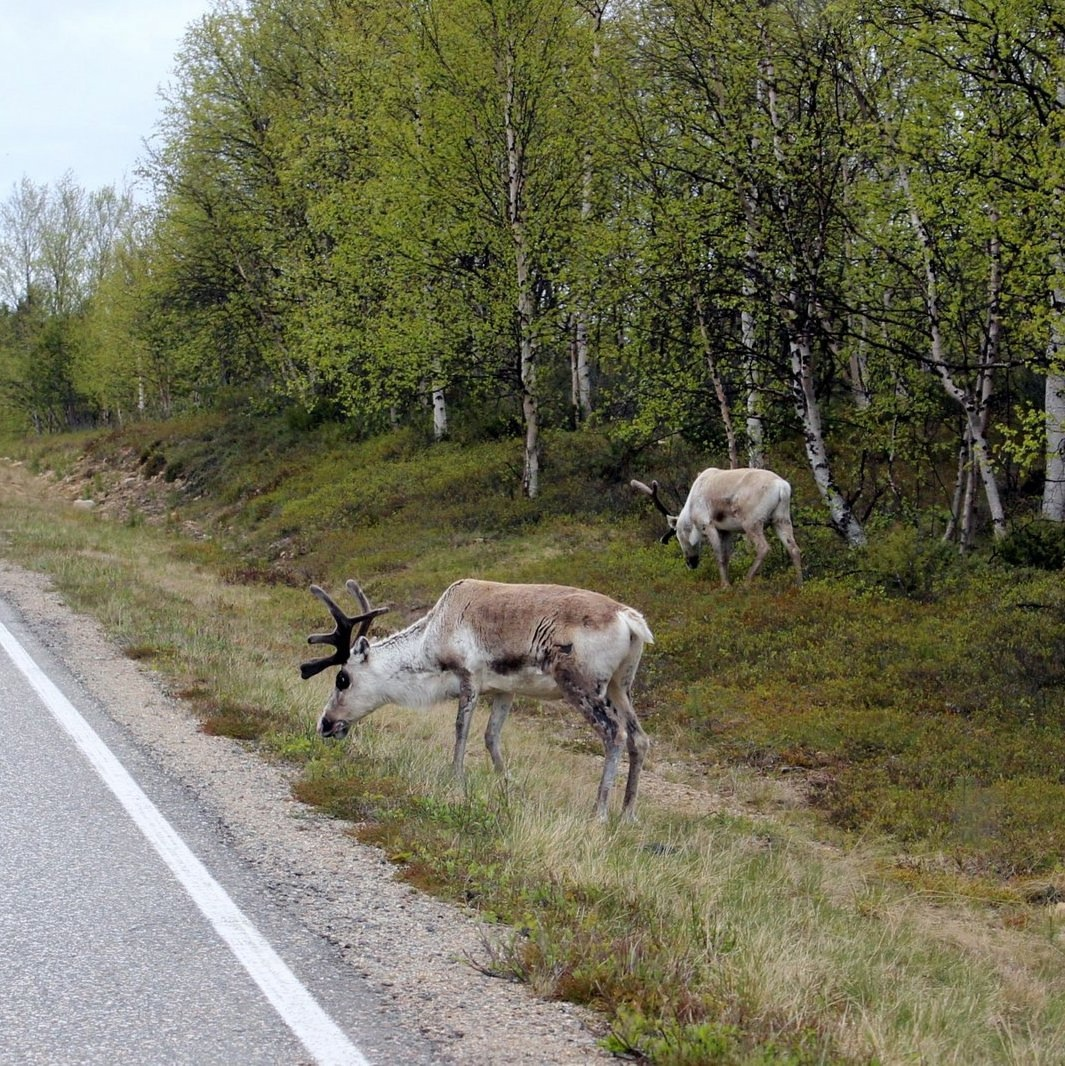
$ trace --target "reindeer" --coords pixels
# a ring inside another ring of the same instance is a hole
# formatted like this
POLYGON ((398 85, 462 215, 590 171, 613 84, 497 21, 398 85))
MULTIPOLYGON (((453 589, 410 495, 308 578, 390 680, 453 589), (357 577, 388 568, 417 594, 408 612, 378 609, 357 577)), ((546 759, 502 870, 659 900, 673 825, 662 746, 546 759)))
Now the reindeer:
POLYGON ((671 515, 659 496, 657 480, 649 486, 637 480, 630 481, 631 487, 649 496, 656 507, 666 518, 670 528, 660 541, 666 544, 675 534, 681 546, 687 566, 693 570, 699 563, 702 541, 708 541, 715 554, 723 588, 730 585, 728 569, 737 533, 745 533, 755 548, 755 558, 745 577, 747 583, 756 575, 769 551, 769 545, 763 528, 770 522, 792 561, 798 586, 802 584, 801 554, 795 540, 790 513, 791 486, 787 480, 768 470, 755 468, 723 469, 707 468, 697 476, 679 515, 671 515))
POLYGON ((310 591, 325 604, 337 625, 332 633, 309 636, 308 643, 333 645, 335 653, 301 664, 304 680, 336 664, 340 669, 316 729, 324 737, 343 738, 351 725, 386 703, 423 708, 449 698, 458 698, 453 769, 461 777, 472 714, 479 695, 491 696, 492 704, 484 742, 497 772, 505 772, 499 737, 515 696, 565 700, 583 715, 604 743, 605 763, 596 798, 596 815, 605 820, 622 749, 628 747, 628 774, 621 816, 631 818, 649 742, 632 707, 630 692, 644 646, 654 639, 642 614, 601 594, 581 589, 547 584, 507 584, 464 578, 449 586, 426 615, 401 631, 372 642, 366 637, 373 619, 389 608, 373 608, 357 582, 349 579, 345 585, 361 606, 361 613, 349 618, 322 588, 312 584, 310 591))

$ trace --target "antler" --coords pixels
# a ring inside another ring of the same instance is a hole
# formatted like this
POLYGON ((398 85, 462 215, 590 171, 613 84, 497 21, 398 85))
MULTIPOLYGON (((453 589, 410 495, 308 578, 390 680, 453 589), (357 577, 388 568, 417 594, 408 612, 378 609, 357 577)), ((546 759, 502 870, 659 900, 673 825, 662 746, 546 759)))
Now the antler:
MULTIPOLYGON (((634 489, 648 495, 656 508, 668 519, 674 518, 661 500, 659 494, 659 484, 657 480, 653 480, 650 487, 638 480, 630 480, 630 486, 634 489)), ((668 543, 676 533, 671 524, 670 530, 660 538, 660 543, 668 543)))
POLYGON ((389 607, 371 608, 368 599, 355 581, 347 580, 346 587, 359 602, 364 613, 354 616, 347 616, 329 595, 320 586, 311 585, 309 590, 327 606, 336 623, 333 633, 312 635, 308 637, 308 644, 330 644, 336 649, 334 654, 305 662, 300 667, 301 677, 306 680, 333 665, 342 665, 348 661, 353 643, 366 635, 374 618, 387 611, 389 607), (353 639, 352 634, 357 624, 359 628, 353 639))
POLYGON ((657 480, 653 480, 650 487, 638 480, 632 480, 629 485, 634 489, 648 495, 655 506, 665 517, 670 517, 669 511, 659 497, 659 484, 657 480))

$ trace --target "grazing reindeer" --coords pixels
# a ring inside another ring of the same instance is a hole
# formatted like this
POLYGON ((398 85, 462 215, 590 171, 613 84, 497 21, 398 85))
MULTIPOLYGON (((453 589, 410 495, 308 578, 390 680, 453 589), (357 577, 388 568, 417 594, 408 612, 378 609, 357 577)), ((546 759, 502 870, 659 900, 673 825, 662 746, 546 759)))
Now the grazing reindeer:
POLYGON ((373 608, 357 583, 350 580, 345 585, 360 604, 363 613, 349 618, 322 588, 312 584, 311 592, 326 604, 337 625, 333 633, 310 636, 309 643, 332 644, 336 653, 301 665, 304 680, 334 665, 341 667, 317 728, 323 737, 343 737, 351 725, 387 702, 410 707, 427 706, 449 698, 459 698, 453 768, 461 775, 472 714, 479 694, 493 697, 485 743, 497 771, 504 772, 499 736, 515 696, 565 700, 584 716, 604 744, 605 764, 596 799, 596 814, 605 820, 622 749, 627 746, 629 763, 622 815, 631 818, 649 742, 631 705, 631 689, 644 646, 654 640, 647 624, 639 612, 596 592, 554 585, 520 585, 465 579, 451 585, 427 614, 402 631, 371 643, 366 636, 373 619, 388 608, 373 608))
POLYGON ((790 557, 798 585, 802 584, 801 554, 795 540, 790 514, 791 485, 786 480, 769 470, 754 468, 725 469, 709 468, 697 475, 679 516, 670 515, 658 494, 658 481, 653 481, 650 487, 639 481, 630 481, 631 487, 649 496, 656 507, 668 520, 670 531, 662 537, 662 543, 667 543, 675 533, 681 545, 688 567, 693 569, 698 565, 702 541, 708 541, 715 553, 723 588, 730 585, 728 569, 737 533, 745 533, 755 548, 755 558, 744 580, 749 582, 760 569, 770 548, 763 527, 770 522, 790 557))

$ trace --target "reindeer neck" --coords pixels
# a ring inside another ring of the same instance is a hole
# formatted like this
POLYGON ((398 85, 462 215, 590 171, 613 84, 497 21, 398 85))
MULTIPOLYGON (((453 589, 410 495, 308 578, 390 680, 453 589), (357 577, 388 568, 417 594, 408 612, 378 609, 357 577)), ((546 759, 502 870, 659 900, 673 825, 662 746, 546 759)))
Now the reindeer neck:
POLYGON ((425 644, 428 615, 405 629, 383 638, 370 646, 370 665, 379 683, 382 701, 409 707, 426 706, 457 695, 457 681, 453 675, 443 670, 438 657, 429 653, 425 644))

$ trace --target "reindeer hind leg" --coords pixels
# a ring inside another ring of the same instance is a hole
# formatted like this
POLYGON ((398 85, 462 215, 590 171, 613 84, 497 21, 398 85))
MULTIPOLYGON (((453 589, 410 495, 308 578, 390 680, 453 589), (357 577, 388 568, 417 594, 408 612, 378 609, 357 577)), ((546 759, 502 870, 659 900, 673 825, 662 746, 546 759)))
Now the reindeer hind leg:
POLYGON ((631 703, 631 677, 626 684, 620 684, 612 681, 607 695, 619 709, 624 723, 629 765, 621 816, 626 820, 634 820, 634 808, 638 792, 641 773, 650 745, 650 741, 640 724, 631 703))
POLYGON ((552 673, 565 700, 582 714, 600 738, 604 747, 604 766, 597 793, 595 809, 598 820, 607 821, 610 795, 613 787, 627 733, 618 711, 606 694, 607 684, 599 681, 591 691, 566 669, 557 669, 552 673))
POLYGON ((803 581, 801 555, 800 550, 795 539, 793 528, 790 518, 783 518, 774 522, 774 528, 779 538, 790 558, 796 575, 796 583, 801 586, 803 581))

